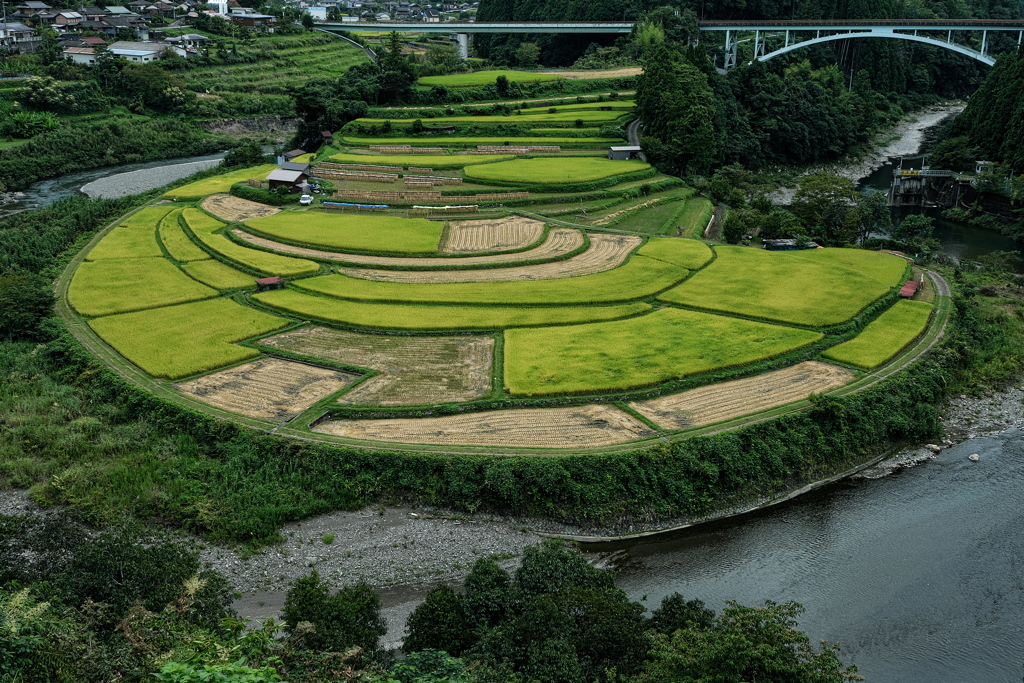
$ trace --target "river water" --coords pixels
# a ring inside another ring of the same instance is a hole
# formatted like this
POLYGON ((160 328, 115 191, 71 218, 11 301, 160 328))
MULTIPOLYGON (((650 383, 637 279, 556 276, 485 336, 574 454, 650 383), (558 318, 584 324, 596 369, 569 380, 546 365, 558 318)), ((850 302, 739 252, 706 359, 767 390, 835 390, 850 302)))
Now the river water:
POLYGON ((676 591, 721 610, 729 599, 748 605, 795 600, 807 608, 798 622, 813 640, 840 641, 843 662, 856 664, 869 681, 920 683, 981 681, 1020 681, 1024 650, 1024 536, 1020 533, 1024 518, 1024 442, 1021 431, 1013 429, 1001 435, 974 439, 945 450, 929 462, 887 476, 849 480, 767 511, 699 528, 674 539, 644 542, 631 548, 632 563, 622 570, 617 583, 634 599, 647 598, 646 605, 656 606, 664 596, 676 591), (981 455, 978 463, 966 459, 971 452, 981 455))

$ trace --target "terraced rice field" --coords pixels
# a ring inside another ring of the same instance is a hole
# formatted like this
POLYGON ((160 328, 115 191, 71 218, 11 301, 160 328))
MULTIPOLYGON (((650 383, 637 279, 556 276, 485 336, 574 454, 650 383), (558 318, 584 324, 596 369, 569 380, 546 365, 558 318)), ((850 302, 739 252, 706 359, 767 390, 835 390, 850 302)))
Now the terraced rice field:
POLYGON ((287 326, 288 320, 239 305, 228 299, 219 298, 103 317, 89 321, 89 325, 103 340, 130 361, 152 376, 176 379, 226 366, 256 357, 259 351, 232 343, 287 326))
POLYGON ((168 261, 162 258, 124 258, 81 263, 75 274, 68 290, 68 302, 80 314, 86 316, 100 316, 193 301, 217 296, 218 292, 191 279, 168 261))
POLYGON ((406 268, 469 266, 483 266, 502 263, 519 262, 523 263, 533 260, 546 260, 559 257, 571 253, 584 245, 584 234, 577 229, 557 228, 549 231, 547 239, 539 246, 526 251, 509 254, 440 258, 421 257, 409 258, 330 252, 285 244, 252 235, 237 229, 231 233, 241 240, 277 252, 313 258, 354 264, 406 268))
POLYGON ((540 157, 528 159, 517 159, 467 168, 464 172, 467 178, 532 184, 579 183, 593 181, 643 170, 650 168, 649 164, 639 161, 612 161, 604 158, 592 157, 578 157, 571 160, 559 157, 540 157))
POLYGON ((248 248, 232 242, 226 235, 216 232, 225 225, 198 210, 189 208, 183 210, 183 217, 195 236, 209 248, 226 259, 250 268, 265 275, 291 276, 314 273, 319 269, 319 265, 312 261, 287 257, 248 248))
POLYGON ((188 88, 195 91, 215 93, 232 92, 257 93, 264 96, 288 94, 290 88, 300 86, 309 78, 338 78, 354 65, 367 61, 366 53, 342 39, 323 34, 294 36, 271 36, 258 38, 251 43, 238 45, 240 53, 251 52, 260 58, 254 62, 187 69, 181 73, 188 88))
POLYGON ((340 390, 357 379, 358 375, 275 358, 262 358, 256 361, 218 372, 175 385, 175 389, 198 400, 221 409, 255 418, 279 422, 290 420, 318 401, 340 390))
POLYGON ((160 223, 158 233, 163 246, 171 257, 177 261, 184 263, 211 259, 210 255, 193 242, 185 233, 179 222, 181 209, 169 213, 160 223))
POLYGON ((543 236, 544 225, 542 221, 515 216, 505 218, 488 220, 454 221, 450 223, 442 241, 439 251, 450 254, 466 254, 524 249, 539 240, 543 236))
MULTIPOLYGON (((506 159, 513 159, 515 155, 495 155, 473 156, 469 155, 383 154, 367 154, 339 153, 329 157, 329 160, 337 163, 352 164, 380 165, 410 167, 428 167, 435 170, 443 168, 460 168, 471 165, 485 164, 506 159)), ((422 146, 427 144, 421 140, 411 144, 422 146)), ((370 144, 386 144, 380 141, 371 141, 370 144)), ((542 144, 554 144, 552 143, 538 143, 542 144)))
MULTIPOLYGON (((542 113, 524 113, 515 115, 446 116, 430 119, 430 125, 443 126, 461 123, 469 123, 481 126, 490 126, 506 124, 551 123, 562 123, 580 120, 589 123, 610 123, 630 114, 626 111, 621 110, 613 111, 581 110, 559 111, 552 113, 545 111, 542 113)), ((360 118, 356 122, 365 125, 380 125, 389 120, 394 127, 410 126, 414 120, 404 119, 360 118)))
POLYGON ((208 259, 181 265, 183 271, 196 280, 202 283, 219 290, 227 290, 254 286, 256 277, 238 270, 213 259, 208 259))
POLYGON ((806 252, 775 252, 739 247, 716 247, 718 256, 715 261, 679 286, 658 296, 665 301, 686 306, 808 326, 834 325, 850 319, 901 281, 906 268, 906 262, 896 256, 861 250, 819 249, 806 252), (843 263, 856 263, 858 270, 845 267, 843 263), (854 252, 832 254, 827 252, 854 252))
POLYGON ((872 369, 888 361, 914 340, 925 329, 934 306, 929 302, 901 300, 871 323, 853 339, 826 350, 821 356, 864 369, 872 369))
POLYGON ((312 295, 290 289, 255 294, 254 299, 265 305, 306 318, 312 318, 354 327, 389 330, 492 330, 514 327, 546 325, 559 325, 621 318, 650 311, 651 307, 643 302, 606 306, 472 306, 416 305, 357 302, 312 295))
POLYGON ((453 75, 422 77, 416 82, 420 85, 430 86, 437 85, 443 85, 447 87, 471 87, 489 84, 493 84, 499 76, 505 76, 508 81, 517 83, 561 80, 563 78, 557 74, 506 70, 488 70, 453 75))
POLYGON ((509 305, 516 304, 554 305, 606 303, 633 300, 654 294, 671 286, 686 277, 689 271, 656 259, 635 255, 619 267, 613 270, 566 279, 476 283, 472 282, 428 284, 371 281, 334 274, 295 281, 295 285, 303 289, 339 298, 363 301, 387 302, 509 305))
POLYGON ((629 256, 632 251, 642 243, 643 238, 636 236, 595 233, 590 235, 590 247, 578 255, 562 260, 548 263, 501 268, 491 268, 478 270, 428 271, 376 270, 351 268, 339 270, 344 276, 384 282, 409 283, 444 283, 499 282, 549 280, 584 276, 608 271, 619 267, 629 256))
POLYGON ((824 335, 815 332, 678 309, 662 309, 649 314, 623 320, 543 329, 510 329, 505 334, 504 360, 506 389, 512 394, 530 396, 620 391, 643 387, 723 368, 739 366, 784 354, 820 340, 824 335))
POLYGON ((844 368, 817 361, 807 361, 790 367, 739 380, 702 387, 645 401, 629 403, 630 407, 664 429, 680 430, 722 422, 746 415, 767 410, 805 399, 813 393, 823 394, 854 380, 854 373, 844 368))
MULTIPOLYGON (((355 146, 382 145, 397 145, 436 146, 445 145, 469 147, 479 145, 548 145, 597 146, 621 143, 622 138, 610 137, 587 137, 583 138, 552 136, 491 136, 457 137, 453 136, 423 137, 398 137, 388 138, 353 136, 343 136, 344 143, 355 146)), ((469 157, 461 156, 456 158, 462 159, 467 158, 495 159, 497 157, 469 157)), ((499 156, 497 158, 512 158, 499 156)))
POLYGON ((280 213, 281 209, 269 206, 223 193, 218 193, 205 198, 200 206, 208 212, 227 222, 237 222, 274 215, 280 213))
POLYGON ((491 373, 495 340, 489 336, 390 336, 308 326, 260 340, 261 346, 305 356, 373 370, 378 374, 364 381, 342 396, 338 402, 349 404, 394 406, 475 400, 491 393, 491 373))
POLYGON ((171 190, 165 193, 165 197, 177 199, 184 199, 204 197, 210 194, 219 193, 227 193, 235 183, 247 181, 249 179, 264 179, 267 174, 276 168, 276 164, 265 164, 199 180, 171 190))
POLYGON ((654 431, 635 418, 614 407, 602 405, 587 405, 574 407, 541 409, 515 409, 430 418, 371 420, 328 421, 316 427, 315 431, 348 438, 378 441, 448 445, 541 448, 589 448, 614 445, 657 435, 654 431))
POLYGON ((437 253, 444 223, 418 218, 409 219, 378 214, 364 215, 349 215, 331 214, 320 211, 289 211, 270 216, 248 220, 244 223, 250 229, 274 238, 346 251, 363 251, 408 254, 430 254, 437 253))

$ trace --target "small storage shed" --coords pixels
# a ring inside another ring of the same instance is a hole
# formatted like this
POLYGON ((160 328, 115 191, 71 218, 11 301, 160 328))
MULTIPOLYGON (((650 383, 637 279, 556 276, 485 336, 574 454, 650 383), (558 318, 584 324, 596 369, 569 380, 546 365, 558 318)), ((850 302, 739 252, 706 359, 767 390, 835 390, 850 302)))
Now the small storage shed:
POLYGON ((613 146, 609 148, 608 155, 608 160, 628 160, 638 158, 642 150, 640 146, 613 146))
POLYGON ((292 190, 298 190, 299 186, 307 180, 309 174, 298 170, 287 170, 279 168, 270 172, 266 177, 271 190, 281 187, 286 187, 292 190))
POLYGON ((304 150, 298 149, 283 153, 283 155, 286 161, 290 161, 296 157, 301 156, 307 153, 304 150))
POLYGON ((273 290, 284 289, 284 279, 280 276, 273 276, 271 277, 262 278, 256 280, 257 292, 263 292, 273 290))

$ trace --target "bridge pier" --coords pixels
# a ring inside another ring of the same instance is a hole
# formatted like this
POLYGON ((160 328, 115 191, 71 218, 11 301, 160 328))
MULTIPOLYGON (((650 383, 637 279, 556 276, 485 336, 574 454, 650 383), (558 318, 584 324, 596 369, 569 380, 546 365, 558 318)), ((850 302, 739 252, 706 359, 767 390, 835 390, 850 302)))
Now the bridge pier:
POLYGON ((455 39, 457 45, 459 57, 463 60, 469 59, 468 58, 469 33, 456 33, 452 34, 455 39))

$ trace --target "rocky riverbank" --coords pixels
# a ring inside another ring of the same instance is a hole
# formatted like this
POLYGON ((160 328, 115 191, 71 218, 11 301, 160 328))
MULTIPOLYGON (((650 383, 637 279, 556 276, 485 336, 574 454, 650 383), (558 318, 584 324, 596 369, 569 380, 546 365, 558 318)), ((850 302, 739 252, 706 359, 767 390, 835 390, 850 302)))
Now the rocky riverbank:
MULTIPOLYGON (((965 102, 953 101, 933 106, 909 115, 889 130, 876 134, 875 143, 871 151, 864 156, 834 164, 828 164, 812 169, 809 173, 823 171, 858 182, 886 163, 890 158, 918 154, 929 131, 962 111, 966 106, 965 102)), ((782 205, 790 204, 797 188, 792 187, 778 189, 770 195, 774 203, 782 205)))

